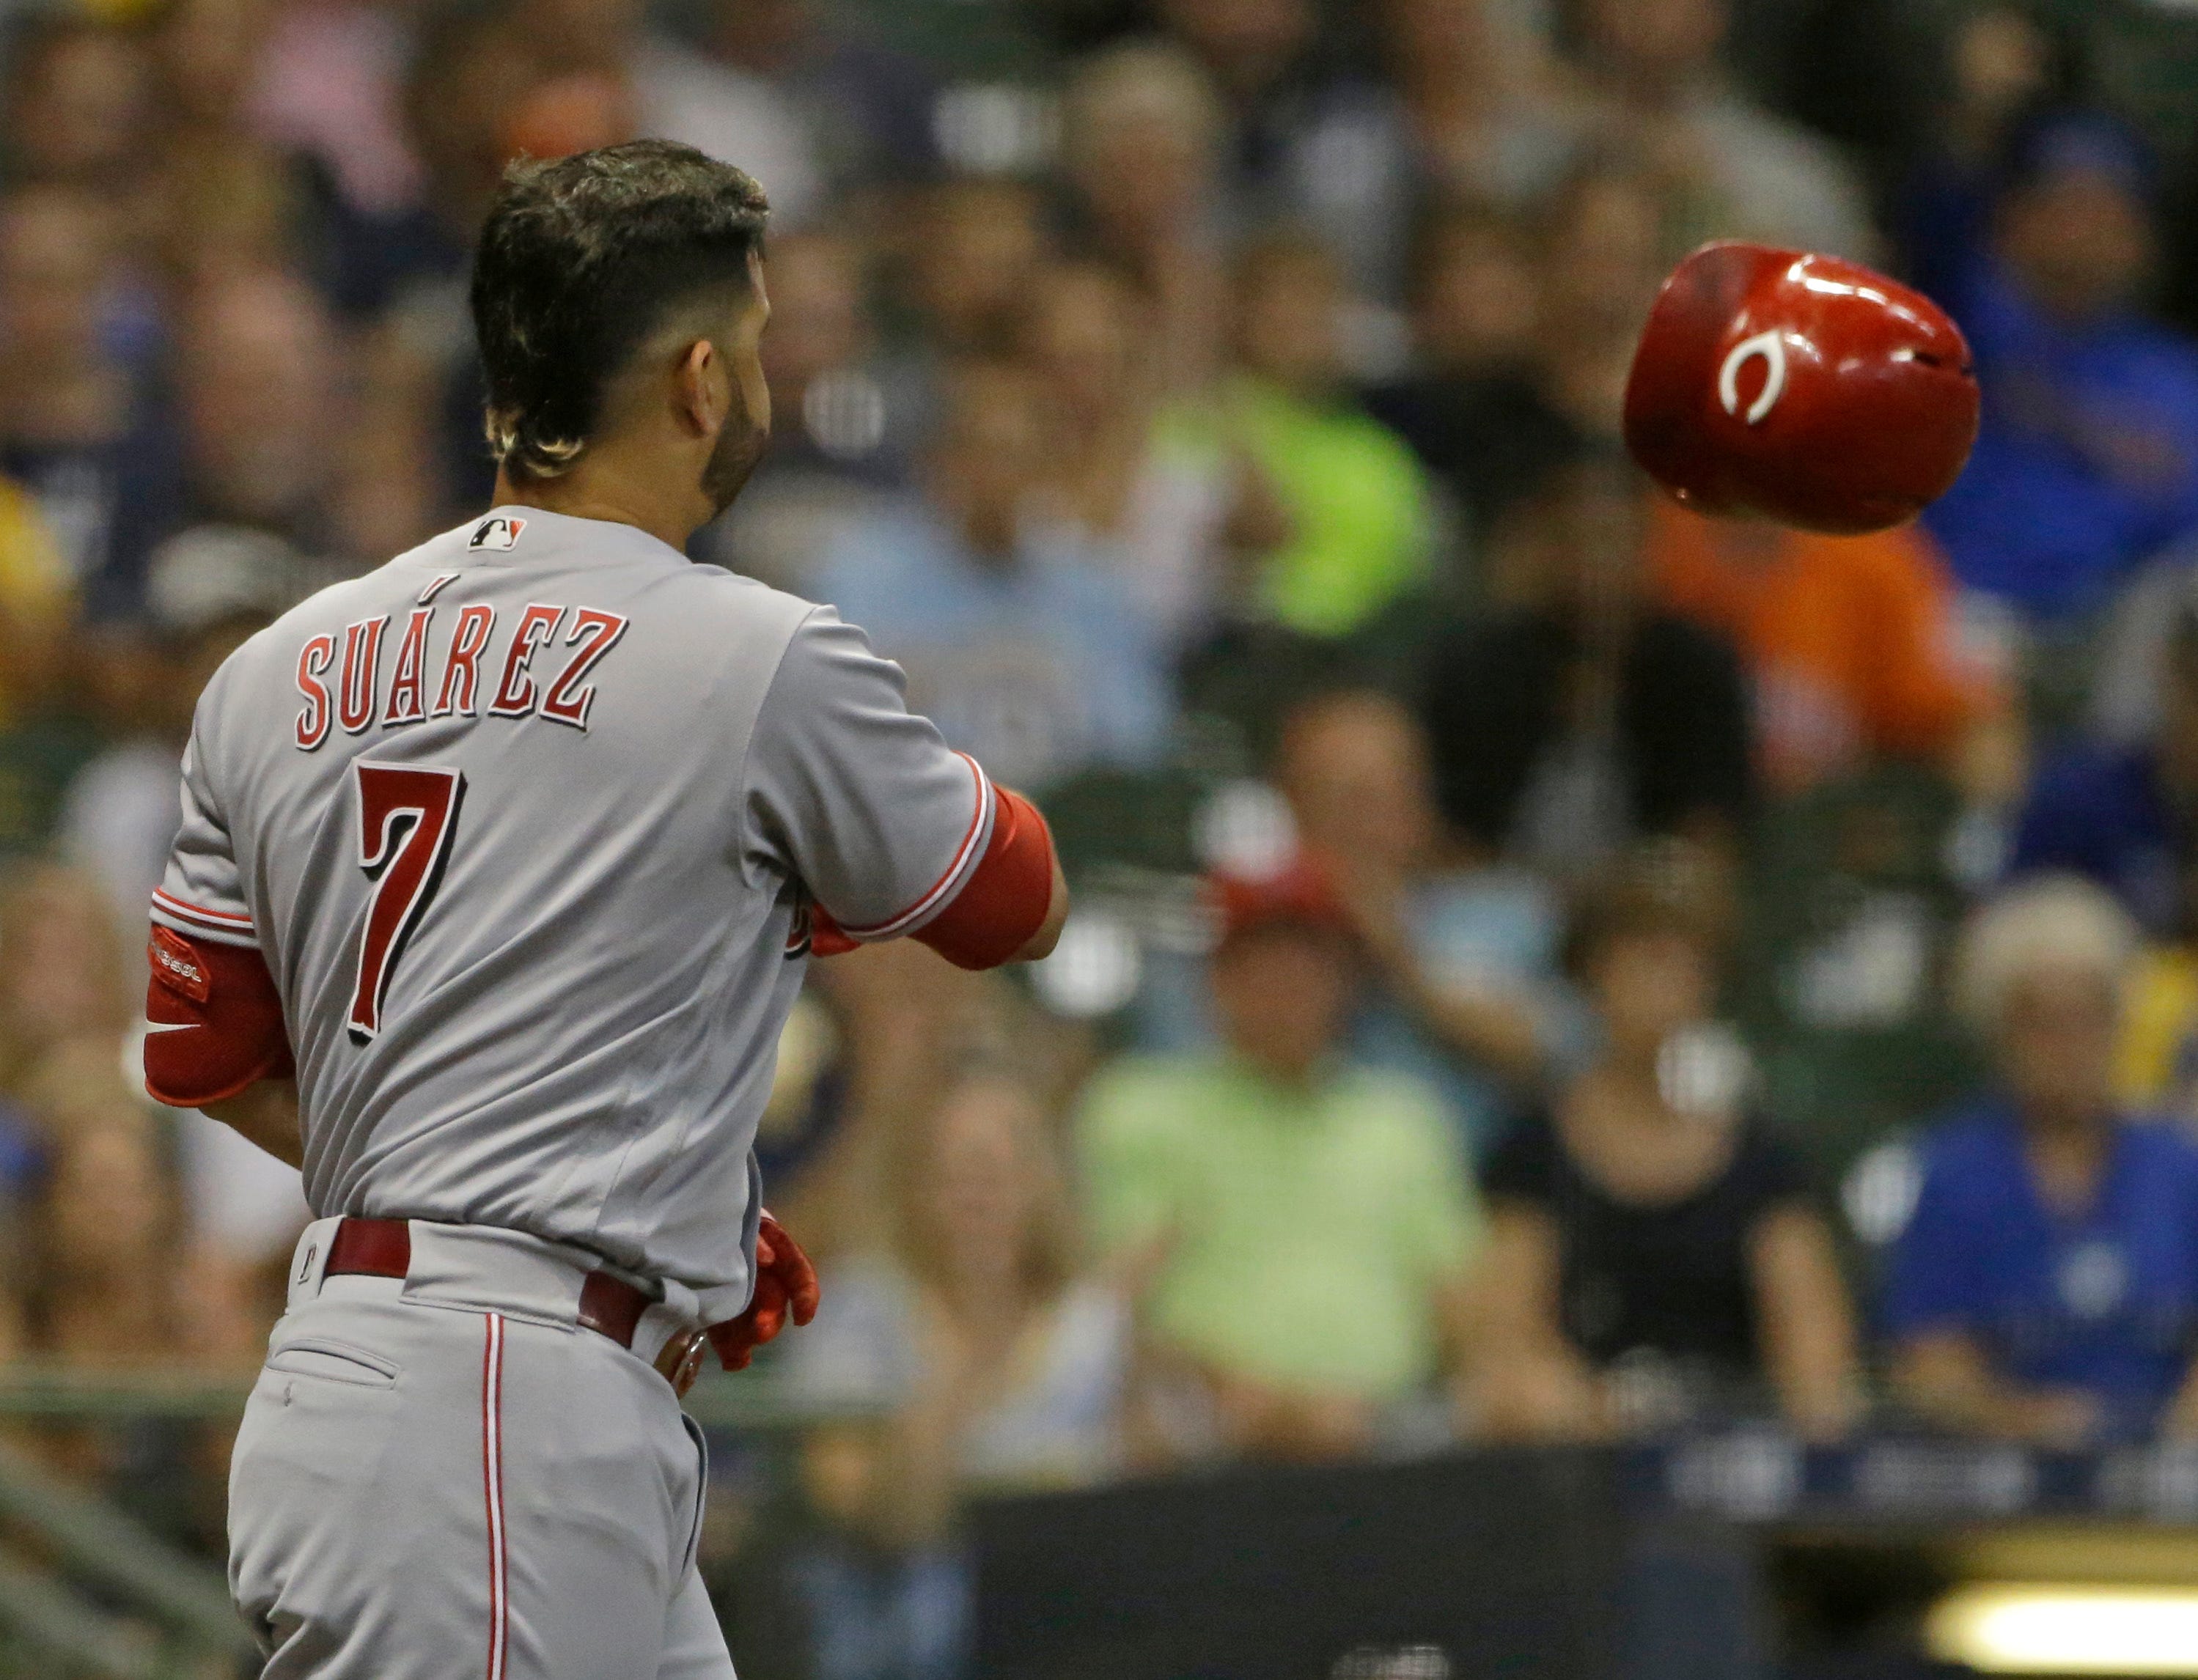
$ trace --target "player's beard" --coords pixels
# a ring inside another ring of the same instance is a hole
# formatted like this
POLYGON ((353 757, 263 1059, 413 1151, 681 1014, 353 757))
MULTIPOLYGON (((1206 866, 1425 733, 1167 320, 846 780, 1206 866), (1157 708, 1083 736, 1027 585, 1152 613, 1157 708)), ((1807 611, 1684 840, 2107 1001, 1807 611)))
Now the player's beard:
POLYGON ((754 426, 744 416, 728 421, 704 467, 700 481, 701 490, 712 506, 713 516, 723 514, 732 503, 753 472, 769 442, 769 428, 754 426))

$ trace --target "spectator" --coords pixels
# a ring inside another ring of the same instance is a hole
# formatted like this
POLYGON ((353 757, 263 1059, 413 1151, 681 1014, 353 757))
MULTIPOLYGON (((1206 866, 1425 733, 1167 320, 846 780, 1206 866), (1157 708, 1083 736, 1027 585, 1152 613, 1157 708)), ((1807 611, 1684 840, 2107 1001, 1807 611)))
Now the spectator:
POLYGON ((1561 921, 1554 894, 1538 877, 1467 838, 1445 831, 1435 810, 1427 750, 1416 719, 1393 698, 1370 690, 1337 689, 1300 705, 1285 723, 1277 777, 1306 849, 1323 858, 1339 883, 1378 983, 1352 1031, 1352 1050, 1369 1065, 1408 1071, 1440 1090, 1464 1150, 1481 1156, 1508 1131, 1524 1095, 1573 1043, 1555 970, 1561 921))
POLYGON ((1542 372, 1538 388, 1544 405, 1580 437, 1614 445, 1621 439, 1624 397, 1640 332, 1666 271, 1685 241, 1672 189, 1637 156, 1622 150, 1590 152, 1565 181, 1550 208, 1540 266, 1542 372))
POLYGON ((786 1354, 787 1380, 822 1396, 884 1404, 881 1422, 813 1429, 803 1445, 809 1485, 822 1493, 819 1514, 860 1545, 825 1542, 809 1549, 794 1570, 821 1674, 923 1677, 956 1673, 969 1632, 967 1579, 951 1549, 957 1506, 969 1492, 1080 1487, 1117 1474, 1125 1459, 1125 1394, 1130 1357, 1128 1307, 1113 1288, 1081 1271, 1047 1113, 1022 1079, 999 1067, 966 1064, 941 1089, 933 1110, 912 1131, 893 1183, 899 1215, 888 1247, 828 1268, 825 1308, 786 1354))
POLYGON ((2063 621, 2098 608, 2130 570, 2154 550, 2198 526, 2198 347, 2140 308, 2157 259, 2155 189, 2149 161, 2123 130, 2100 118, 2062 117, 2038 124, 2017 146, 1996 206, 1992 252, 1950 299, 1968 336, 1986 396, 1979 445, 1962 479, 1926 516, 1964 584, 2004 598, 2038 620, 2063 621))
POLYGON ((1032 286, 1048 252, 1043 198, 1026 183, 1000 177, 957 177, 939 183, 923 195, 909 232, 908 259, 912 302, 927 337, 937 351, 949 356, 1002 356, 1012 351, 1032 286))
POLYGON ((311 288, 289 276, 265 271, 212 277, 189 299, 183 313, 177 356, 180 409, 187 429, 187 506, 193 522, 220 522, 260 530, 306 553, 319 555, 351 549, 350 533, 343 528, 347 493, 344 440, 350 427, 346 369, 334 323, 311 288))
POLYGON ((1707 876, 1678 853, 1656 853, 1630 865, 1585 899, 1568 941, 1569 966, 1594 1005, 1603 1029, 1602 1058, 1499 1148, 1483 1177, 1492 1212, 1474 1346, 1481 1427, 1498 1437, 1607 1439, 1771 1399, 1794 1429, 1814 1439, 1840 1435, 1855 1421, 1859 1389, 1853 1328, 1829 1229, 1808 1200, 1804 1171, 1761 1117, 1744 1107, 1744 1059, 1712 1028, 1721 947, 1707 876))
POLYGON ((404 139, 422 169, 422 196, 445 241, 439 268, 446 273, 462 270, 474 234, 490 204, 509 154, 505 145, 512 109, 540 73, 526 45, 519 20, 508 8, 491 3, 433 13, 423 20, 399 95, 404 139))
POLYGON ((148 593, 151 674, 144 687, 144 713, 130 730, 78 771, 66 792, 55 839, 61 854, 96 878, 106 892, 114 925, 124 931, 128 956, 136 956, 152 891, 160 881, 181 817, 179 794, 182 753, 199 695, 227 655, 299 598, 308 572, 301 557, 265 532, 212 526, 194 527, 170 539, 154 554, 148 593))
MULTIPOLYGON (((1096 1239, 1138 1282, 1142 1321, 1164 1365, 1178 1371, 1210 1413, 1212 1445, 1254 1457, 1330 1458, 1369 1451, 1456 1353, 1457 1305, 1478 1233, 1477 1212, 1452 1131, 1433 1091, 1414 1079, 1358 1066, 1341 1048, 1360 974, 1349 916, 1323 874, 1308 860, 1266 881, 1219 881, 1222 930, 1211 974, 1224 1048, 1212 1055, 1128 1061, 1102 1073, 1088 1091, 1079 1127, 1085 1189, 1096 1239)), ((1189 1450, 1195 1436, 1179 1418, 1177 1450, 1189 1450)))
POLYGON ((2198 1431, 2198 1387, 2187 1383, 2194 1322, 2198 1322, 2198 1148, 2169 1125, 2141 1120, 2120 1110, 2113 1094, 2114 1051, 2136 930, 2102 888, 2072 878, 2044 876, 2017 886, 1978 913, 1964 933, 1955 977, 1955 1003, 1996 1060, 1998 1089, 1933 1129, 1920 1148, 1921 1194, 1888 1258, 1883 1313, 1896 1388, 1921 1415, 1951 1429, 2061 1446, 2198 1431))
POLYGON ((15 28, 6 49, 4 93, 0 93, 0 175, 12 183, 52 183, 99 195, 125 195, 137 184, 131 177, 150 119, 148 67, 139 39, 113 25, 56 10, 32 15, 15 28))
POLYGON ((926 65, 853 30, 836 11, 813 0, 718 0, 710 10, 706 44, 718 61, 768 84, 801 120, 832 195, 843 201, 881 183, 902 184, 928 178, 939 166, 934 124, 935 82, 926 65))
POLYGON ((352 216, 385 225, 418 206, 423 187, 421 167, 406 139, 401 108, 405 60, 412 46, 402 9, 375 0, 299 0, 274 9, 267 20, 244 103, 252 130, 270 144, 312 160, 334 201, 352 216))
POLYGON ((1294 165, 1318 130, 1333 87, 1316 48, 1321 20, 1313 0, 1160 0, 1154 9, 1164 29, 1195 57, 1221 98, 1229 119, 1228 190, 1248 214, 1265 218, 1305 208, 1289 201, 1294 165))
MULTIPOLYGON (((1048 1113, 1026 1080, 1001 1067, 967 1062, 940 1087, 934 1111, 912 1130, 893 1182, 900 1203, 893 1241, 886 1252, 852 1255, 831 1269, 832 1305, 788 1355, 788 1377, 834 1394, 883 1396, 896 1406, 888 1443, 866 1437, 857 1450, 876 1451, 863 1526, 898 1544, 934 1543, 947 1532, 957 1499, 969 1488, 1084 1485, 1117 1472, 1125 1460, 1124 1398, 1128 1352, 1126 1306, 1109 1286, 1083 1273, 1048 1113)), ((848 1450, 846 1439, 828 1431, 818 1445, 829 1452, 848 1450)))
POLYGON ((1707 519, 1657 499, 1648 549, 1654 593, 1670 611, 1732 639, 1744 654, 1753 684, 1765 779, 1779 793, 1794 793, 1890 757, 1935 764, 1977 805, 1999 808, 2021 789, 2026 748, 2001 649, 1988 635, 1970 634, 1937 549, 1917 526, 1864 538, 1830 538, 1791 531, 1759 521, 1707 519))
POLYGON ((1563 96, 1541 38, 1497 0, 1387 0, 1370 10, 1388 84, 1361 90, 1364 108, 1349 131, 1334 124, 1323 149, 1338 154, 1346 136, 1372 159, 1372 167, 1313 166, 1296 209, 1323 229, 1361 286, 1386 299, 1396 296, 1414 215, 1460 205, 1492 206, 1513 215, 1530 212, 1554 193, 1580 142, 1583 110, 1563 96))
POLYGON ((58 681, 73 601, 63 555, 34 497, 19 485, 0 476, 0 642, 9 651, 0 660, 0 728, 17 724, 53 697, 58 681))
POLYGON ((825 552, 815 587, 909 671, 910 704, 1004 782, 1041 788, 1090 764, 1148 764, 1164 747, 1171 704, 1158 639, 1126 588, 1079 544, 1038 530, 1026 515, 1050 453, 1058 446, 1034 380, 1012 364, 976 363, 960 368, 948 381, 946 411, 926 463, 926 497, 901 498, 876 515, 850 523, 825 552))
POLYGON ((1364 401, 1371 416, 1396 431, 1470 519, 1476 535, 1485 535, 1521 483, 1534 480, 1549 459, 1568 450, 1573 427, 1548 406, 1538 390, 1542 287, 1535 242, 1518 219, 1483 210, 1454 210, 1433 217, 1420 235, 1410 293, 1416 364, 1405 376, 1369 389, 1364 401))
POLYGON ((357 425, 347 474, 358 541, 369 554, 395 554, 491 503, 496 470, 482 433, 481 374, 464 294, 471 243, 509 157, 506 142, 514 112, 540 74, 510 12, 492 6, 438 10, 425 20, 403 91, 407 136, 425 171, 424 213, 414 226, 415 246, 380 286, 388 294, 384 313, 360 341, 357 425))
POLYGON ((1648 160, 1683 195, 1692 226, 1683 244, 1713 236, 1747 238, 1867 259, 1875 247, 1860 184, 1829 144, 1771 115, 1739 94, 1718 64, 1729 21, 1727 0, 1571 0, 1582 55, 1607 102, 1609 136, 1619 147, 1648 160))
POLYGON ((2108 890, 2143 932, 2147 942, 2133 966, 2117 1060, 2116 1095, 2134 1111, 2169 1114, 2198 1129, 2198 917, 2192 895, 2198 887, 2198 844, 2194 844, 2194 813, 2198 813, 2198 602, 2182 577, 2182 590, 2149 592, 2162 623, 2144 628, 2142 659, 2125 680, 2149 679, 2153 692, 2141 706, 2149 723, 2122 739, 2112 734, 2068 748, 2043 767, 2034 779, 2015 829, 2009 874, 2063 871, 2084 876, 2108 890))
POLYGON ((252 132, 248 105, 267 9, 261 0, 177 0, 161 12, 152 34, 161 126, 141 165, 150 176, 147 201, 155 247, 171 277, 188 286, 204 276, 237 268, 305 268, 327 237, 327 200, 301 162, 252 132))
POLYGON ((89 613, 96 618, 129 617, 140 606, 146 558, 180 514, 177 440, 161 404, 102 338, 100 305, 111 270, 113 228, 96 204, 73 189, 35 186, 0 199, 0 469, 32 493, 89 613))
POLYGON ((512 131, 513 149, 553 156, 644 134, 677 140, 742 166, 760 182, 770 198, 775 220, 794 226, 817 208, 823 180, 800 119, 768 83, 650 26, 639 0, 530 0, 513 18, 521 31, 517 44, 533 59, 544 79, 527 108, 513 112, 520 124, 543 124, 539 135, 512 131), (567 130, 561 141, 547 137, 567 130))
POLYGON ((1275 489, 1292 534, 1263 566, 1257 591, 1265 611, 1290 629, 1311 637, 1340 637, 1358 630, 1433 578, 1437 535, 1429 481, 1402 439, 1353 405, 1345 392, 1340 339, 1346 295, 1339 268, 1322 244, 1286 235, 1254 242, 1239 253, 1236 273, 1239 371, 1228 398, 1229 421, 1275 489))
POLYGON ((1990 243, 1995 174, 2021 125, 2052 103, 2068 102, 2078 91, 2076 55, 2066 32, 2055 32, 2032 8, 1992 0, 1970 0, 1937 38, 1940 93, 1891 207, 1892 229, 1903 259, 1904 276, 1934 297, 1953 297, 1967 282, 1981 253, 1990 243))
POLYGON ((1039 278, 1025 334, 1026 360, 1058 407, 1065 447, 1057 454, 1044 491, 1050 514, 1081 535, 1114 567, 1171 646, 1187 644, 1234 591, 1227 561, 1285 540, 1288 524, 1265 475, 1184 405, 1164 404, 1165 381, 1152 363, 1153 323, 1145 299, 1117 272, 1089 262, 1060 264, 1039 278))
POLYGON ((1560 874, 1585 873, 1645 835, 1682 835, 1718 846, 1736 842, 1752 793, 1750 712, 1741 668, 1725 641, 1661 609, 1646 595, 1644 492, 1638 475, 1622 457, 1576 448, 1569 462, 1548 471, 1497 533, 1492 580, 1497 611, 1447 625, 1430 646, 1422 680, 1422 712, 1431 744, 1438 801, 1450 827, 1487 857, 1503 854, 1560 874))
POLYGON ((1581 113, 1566 96, 1556 67, 1548 61, 1545 40, 1500 0, 1385 0, 1375 18, 1385 65, 1398 90, 1400 113, 1410 137, 1423 202, 1476 201, 1525 209, 1545 199, 1555 189, 1578 142, 1581 113))
POLYGON ((772 317, 759 349, 773 398, 774 428, 768 451, 733 509, 695 541, 695 553, 796 593, 807 593, 819 557, 850 520, 874 510, 880 494, 904 480, 911 416, 895 414, 891 395, 904 394, 878 361, 868 311, 862 252, 845 234, 812 230, 772 240, 766 267, 772 317))
POLYGON ((2083 875, 2113 892, 2138 924, 2154 938, 2183 938, 2197 932, 2186 916, 2190 870, 2198 864, 2198 599, 2177 602, 2169 613, 2162 658, 2157 663, 2157 727, 2148 738, 2131 744, 2080 744, 2042 765, 2028 792, 2015 831, 2009 872, 2065 871, 2083 875))
POLYGON ((761 349, 776 410, 783 406, 789 422, 774 435, 774 466, 833 473, 845 479, 873 484, 892 483, 905 475, 908 421, 891 413, 879 380, 870 369, 875 354, 865 251, 844 232, 811 231, 773 240, 768 265, 772 304, 771 330, 761 349))
POLYGON ((38 1223, 38 1257, 32 1274, 35 1346, 46 1357, 78 1366, 169 1365, 184 1351, 177 1336, 181 1299, 173 1260, 182 1213, 173 1179, 165 1168, 153 1120, 122 1079, 114 1043, 102 1039, 67 1045, 42 1064, 29 1095, 49 1141, 49 1160, 38 1223))
MULTIPOLYGON (((417 282, 455 274, 485 206, 485 197, 454 216, 449 194, 451 140, 505 132, 518 90, 539 80, 541 70, 515 28, 504 0, 429 8, 421 15, 373 0, 300 0, 276 9, 238 114, 261 143, 291 154, 317 213, 314 243, 305 264, 312 279, 346 321, 377 318, 417 282), (461 79, 445 79, 455 43, 496 39, 461 79)), ((506 155, 499 144, 487 164, 491 183, 506 155)))
POLYGON ((1179 49, 1154 43, 1129 43, 1095 55, 1077 71, 1067 90, 1063 120, 1062 160, 1090 253, 1122 269, 1150 296, 1156 316, 1152 362, 1177 391, 1202 390, 1218 373, 1226 336, 1228 288, 1222 252, 1226 229, 1221 180, 1225 114, 1198 63, 1179 49))
POLYGON ((125 945, 117 936, 100 883, 78 869, 38 861, 15 864, 0 882, 0 933, 14 948, 10 962, 0 974, 0 1092, 24 1099, 48 1056, 67 1044, 97 1042, 109 1067, 118 1065, 125 1032, 137 1015, 143 994, 140 968, 125 968, 125 945))
MULTIPOLYGON (((707 55, 664 32, 643 34, 628 59, 638 108, 638 132, 685 142, 721 160, 736 162, 758 179, 769 196, 775 224, 794 229, 823 207, 826 178, 812 133, 794 105, 768 79, 723 58, 707 55)), ((536 0, 536 12, 586 11, 612 14, 620 32, 631 32, 639 22, 643 8, 624 0, 536 0)), ((579 68, 605 67, 582 59, 579 68)))
POLYGON ((2198 545, 2186 540, 2157 555, 2116 593, 2108 618, 2085 654, 2090 687, 2084 721, 2097 741, 2120 746, 2141 745, 2160 729, 2170 645, 2190 602, 2198 602, 2198 545))

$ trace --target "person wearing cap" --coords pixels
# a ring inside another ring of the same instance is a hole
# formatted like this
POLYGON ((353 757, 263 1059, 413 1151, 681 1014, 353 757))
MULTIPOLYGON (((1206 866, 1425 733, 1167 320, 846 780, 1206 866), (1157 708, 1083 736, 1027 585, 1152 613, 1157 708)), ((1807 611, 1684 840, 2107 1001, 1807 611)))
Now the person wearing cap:
POLYGON ((2064 112, 2030 125, 2010 148, 1993 216, 1993 238, 1945 297, 1968 337, 1985 394, 1981 432, 1967 474, 1925 516, 1963 584, 2005 599, 2037 621, 2066 621, 2100 608, 2133 566, 2198 525, 2198 344, 2148 314, 2143 305, 2159 258, 2158 187, 2152 162, 2136 137, 2107 117, 2064 112))
POLYGON ((1352 921, 1331 881, 1303 858, 1268 879, 1218 878, 1212 885, 1220 926, 1211 977, 1220 1046, 1211 1053, 1127 1060, 1100 1073, 1087 1092, 1077 1129, 1090 1226, 1100 1250, 1131 1279, 1160 1386, 1191 1402, 1170 1410, 1170 1448, 1272 1458, 1328 1459, 1362 1453, 1400 1428, 1457 1354, 1464 1280, 1479 1239, 1479 1210, 1451 1128, 1432 1090, 1414 1078, 1352 1064, 1340 1048, 1361 976, 1352 921))

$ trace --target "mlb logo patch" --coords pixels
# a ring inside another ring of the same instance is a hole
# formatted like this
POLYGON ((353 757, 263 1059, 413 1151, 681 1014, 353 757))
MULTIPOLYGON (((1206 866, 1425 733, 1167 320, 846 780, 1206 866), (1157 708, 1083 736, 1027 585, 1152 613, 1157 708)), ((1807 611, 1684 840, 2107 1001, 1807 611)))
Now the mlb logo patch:
POLYGON ((469 550, 488 549, 508 550, 512 549, 528 521, 522 517, 493 516, 486 520, 477 527, 468 544, 469 550))

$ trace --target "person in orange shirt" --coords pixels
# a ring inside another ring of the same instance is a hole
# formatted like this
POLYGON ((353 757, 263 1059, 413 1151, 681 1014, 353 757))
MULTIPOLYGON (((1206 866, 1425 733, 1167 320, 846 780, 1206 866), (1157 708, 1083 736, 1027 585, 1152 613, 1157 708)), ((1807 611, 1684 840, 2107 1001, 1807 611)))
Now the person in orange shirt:
POLYGON ((1937 763, 1973 803, 2003 805, 2021 792, 2026 759, 2003 642, 1963 621, 1943 559, 1918 526, 1854 538, 1819 536, 1758 521, 1704 518, 1658 497, 1648 544, 1651 590, 1668 609, 1730 637, 1747 660, 1754 687, 1762 770, 1774 790, 1792 794, 1887 756, 1937 763))

